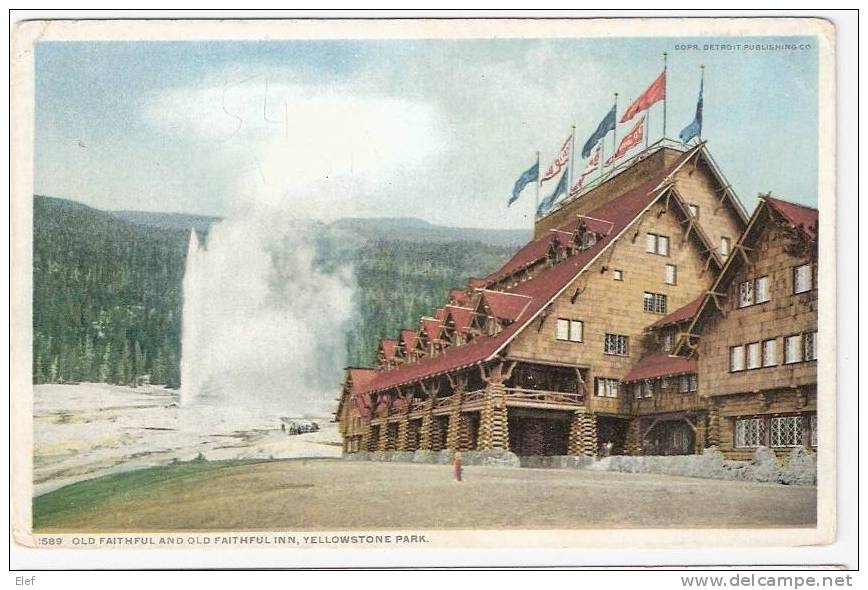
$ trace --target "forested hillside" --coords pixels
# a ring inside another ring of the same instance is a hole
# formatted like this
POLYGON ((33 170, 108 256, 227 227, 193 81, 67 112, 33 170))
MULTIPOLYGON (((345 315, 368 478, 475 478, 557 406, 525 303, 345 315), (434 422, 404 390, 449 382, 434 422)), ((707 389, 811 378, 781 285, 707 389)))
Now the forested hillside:
MULTIPOLYGON (((157 214, 127 216, 129 220, 70 201, 38 196, 34 200, 33 378, 35 383, 89 381, 130 384, 143 375, 150 375, 152 382, 177 386, 179 377, 182 283, 189 229, 178 229, 177 219, 157 214)), ((318 244, 323 265, 351 258, 357 281, 357 317, 348 336, 347 363, 357 366, 372 364, 378 338, 394 336, 399 328, 417 328, 418 317, 444 304, 448 288, 465 285, 467 277, 483 275, 497 268, 515 249, 501 244, 520 240, 521 232, 482 234, 497 245, 472 242, 468 230, 436 227, 436 241, 431 240, 433 230, 412 231, 414 220, 393 220, 380 235, 370 229, 373 222, 365 220, 366 231, 353 231, 353 239, 347 240, 348 229, 358 230, 358 221, 344 220, 323 227, 318 244), (395 231, 395 223, 402 223, 401 231, 395 231)), ((197 230, 207 227, 196 223, 197 230)))
POLYGON ((35 382, 94 381, 129 384, 139 375, 150 374, 153 382, 177 385, 179 372, 181 285, 188 232, 146 228, 123 221, 109 214, 70 201, 36 196, 34 204, 33 313, 33 377, 35 382))

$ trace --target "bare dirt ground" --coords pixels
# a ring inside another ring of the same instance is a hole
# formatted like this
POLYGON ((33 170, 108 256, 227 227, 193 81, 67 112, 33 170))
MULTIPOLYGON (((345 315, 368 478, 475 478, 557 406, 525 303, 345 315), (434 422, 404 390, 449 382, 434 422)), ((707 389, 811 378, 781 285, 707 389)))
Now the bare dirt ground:
POLYGON ((51 511, 37 526, 38 531, 98 532, 119 531, 365 529, 417 528, 532 528, 537 529, 723 527, 810 527, 816 524, 816 488, 624 473, 466 466, 464 482, 453 482, 450 466, 396 463, 352 462, 324 459, 298 459, 253 463, 210 464, 193 470, 170 466, 152 470, 158 475, 123 484, 132 474, 121 474, 86 483, 94 487, 63 496, 65 489, 55 491, 51 511))

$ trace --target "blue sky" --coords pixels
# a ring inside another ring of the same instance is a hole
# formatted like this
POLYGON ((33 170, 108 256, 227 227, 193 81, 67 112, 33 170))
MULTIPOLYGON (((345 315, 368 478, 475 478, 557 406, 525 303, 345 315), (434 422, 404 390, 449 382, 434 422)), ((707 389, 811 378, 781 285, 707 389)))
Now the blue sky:
MULTIPOLYGON (((663 51, 669 52, 667 136, 673 137, 693 119, 701 64, 706 68, 703 138, 749 211, 762 191, 816 207, 817 191, 817 43, 811 38, 714 38, 670 38, 217 42, 44 42, 37 44, 35 192, 74 199, 102 209, 133 209, 227 215, 240 207, 263 206, 324 220, 347 216, 411 216, 454 226, 529 227, 534 195, 531 187, 509 210, 505 205, 514 181, 539 151, 545 168, 575 123, 577 145, 584 143, 619 92, 619 113, 660 73, 663 51), (806 44, 795 50, 740 49, 702 50, 706 43, 806 44), (695 43, 699 50, 679 47, 695 43)), ((651 140, 661 135, 662 112, 660 105, 651 111, 651 140)))

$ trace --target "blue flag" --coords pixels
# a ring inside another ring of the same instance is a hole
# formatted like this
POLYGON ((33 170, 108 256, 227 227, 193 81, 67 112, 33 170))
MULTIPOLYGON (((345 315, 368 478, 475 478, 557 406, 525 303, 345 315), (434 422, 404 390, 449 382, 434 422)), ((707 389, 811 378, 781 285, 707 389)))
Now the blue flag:
POLYGON ((607 132, 615 130, 616 120, 616 107, 614 104, 613 106, 600 123, 595 131, 589 138, 584 145, 582 151, 582 158, 587 159, 595 145, 606 136, 607 132))
POLYGON ((701 137, 703 114, 703 91, 704 79, 701 79, 700 90, 696 108, 695 119, 681 131, 679 136, 683 144, 685 144, 692 139, 696 137, 701 137))
POLYGON ((568 172, 566 170, 562 175, 560 181, 552 194, 541 201, 537 209, 537 216, 539 217, 552 207, 557 200, 559 196, 566 193, 568 180, 567 177, 568 172))
POLYGON ((534 165, 524 172, 522 174, 515 183, 511 197, 508 202, 508 207, 519 198, 519 196, 522 191, 529 183, 537 181, 539 177, 539 162, 537 161, 534 165))

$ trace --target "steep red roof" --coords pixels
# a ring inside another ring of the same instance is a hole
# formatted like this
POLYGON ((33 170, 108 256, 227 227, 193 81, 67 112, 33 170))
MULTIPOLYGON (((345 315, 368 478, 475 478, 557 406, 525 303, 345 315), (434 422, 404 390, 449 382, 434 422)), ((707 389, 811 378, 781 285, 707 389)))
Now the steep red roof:
POLYGON ((802 205, 767 196, 763 198, 766 202, 770 206, 784 217, 791 224, 802 231, 808 239, 813 241, 817 239, 818 221, 818 210, 802 205))
POLYGON ((657 352, 649 355, 640 360, 627 374, 621 381, 626 383, 690 373, 696 373, 697 369, 696 359, 671 356, 665 352, 657 352))
POLYGON ((387 359, 394 357, 397 343, 396 340, 384 339, 380 341, 380 347, 384 354, 387 359))
POLYGON ((452 318, 456 330, 463 332, 467 330, 470 326, 473 313, 473 310, 469 308, 459 306, 447 305, 446 308, 447 316, 452 318))
POLYGON ((495 318, 512 322, 518 320, 531 302, 531 298, 514 293, 486 290, 482 290, 482 300, 488 311, 495 318))
POLYGON ((466 292, 461 289, 454 288, 450 290, 448 296, 450 301, 454 301, 456 305, 464 305, 469 302, 470 296, 466 292))
POLYGON ((649 326, 649 328, 654 329, 660 328, 672 325, 692 319, 700 309, 705 294, 703 293, 694 300, 671 313, 649 326))
POLYGON ((352 385, 351 394, 354 395, 365 385, 373 379, 378 373, 377 369, 365 368, 357 368, 353 367, 347 369, 348 376, 352 385))
MULTIPOLYGON (((595 244, 510 289, 509 293, 529 296, 531 300, 518 321, 511 323, 494 336, 481 336, 467 344, 447 348, 442 354, 378 373, 377 377, 366 385, 365 391, 379 391, 477 364, 488 359, 494 355, 561 291, 622 231, 635 219, 638 214, 657 198, 659 192, 654 191, 672 172, 700 148, 687 151, 664 171, 591 212, 589 216, 606 222, 607 229, 595 244)), ((577 219, 568 225, 578 224, 577 219)))
POLYGON ((415 346, 416 338, 417 336, 415 331, 409 330, 401 330, 399 337, 400 342, 404 343, 404 350, 407 351, 412 350, 415 346))
POLYGON ((442 322, 445 319, 446 315, 446 310, 443 308, 437 308, 434 313, 434 317, 442 322))
POLYGON ((429 339, 435 339, 439 337, 440 331, 442 325, 441 321, 434 318, 422 318, 421 322, 422 326, 422 330, 429 339))

